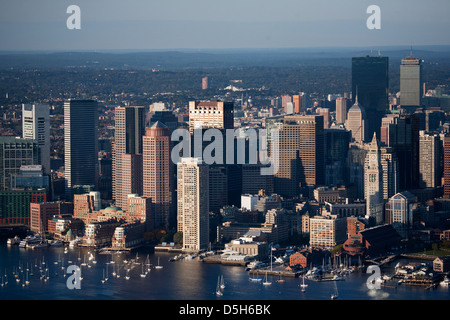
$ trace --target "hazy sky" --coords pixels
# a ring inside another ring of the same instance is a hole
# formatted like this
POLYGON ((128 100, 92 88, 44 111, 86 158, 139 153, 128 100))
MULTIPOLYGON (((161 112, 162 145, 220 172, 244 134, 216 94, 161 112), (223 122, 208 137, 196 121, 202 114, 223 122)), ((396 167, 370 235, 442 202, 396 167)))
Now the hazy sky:
POLYGON ((127 49, 238 48, 278 48, 348 46, 424 45, 450 45, 450 0, 444 0, 280 0, 65 0, 0 0, 0 50, 90 50, 127 49), (66 12, 68 5, 78 5, 81 10, 81 30, 68 30, 65 22, 70 15, 66 12), (370 5, 378 5, 381 9, 381 30, 369 30, 366 26, 366 21, 370 15, 365 12, 370 5))

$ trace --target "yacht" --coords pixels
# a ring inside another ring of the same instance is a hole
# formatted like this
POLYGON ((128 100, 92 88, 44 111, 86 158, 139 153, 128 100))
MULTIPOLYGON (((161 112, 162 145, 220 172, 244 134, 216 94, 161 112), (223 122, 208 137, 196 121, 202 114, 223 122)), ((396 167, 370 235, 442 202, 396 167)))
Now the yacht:
POLYGON ((18 236, 13 237, 15 238, 8 238, 7 243, 9 245, 16 245, 20 244, 21 240, 18 236))
POLYGON ((446 276, 439 284, 441 286, 445 287, 449 287, 450 283, 450 279, 446 276))

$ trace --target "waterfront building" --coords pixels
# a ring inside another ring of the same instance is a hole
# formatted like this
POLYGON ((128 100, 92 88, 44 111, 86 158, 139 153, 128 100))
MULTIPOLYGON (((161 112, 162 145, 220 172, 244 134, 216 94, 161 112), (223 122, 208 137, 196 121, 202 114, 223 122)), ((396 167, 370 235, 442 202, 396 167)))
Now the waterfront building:
POLYGON ((43 188, 40 189, 20 189, 0 191, 0 225, 30 225, 30 204, 33 203, 47 202, 47 190, 43 188))
POLYGON ((48 105, 30 104, 22 104, 22 138, 27 139, 39 141, 38 142, 40 157, 40 164, 42 165, 44 173, 48 175, 51 171, 50 162, 50 126, 49 107, 48 105))
POLYGON ((115 230, 121 223, 115 220, 110 220, 106 221, 93 223, 88 224, 85 228, 85 233, 82 239, 82 245, 91 247, 100 248, 111 246, 115 230))
POLYGON ((139 221, 134 222, 126 223, 119 226, 115 228, 113 236, 111 242, 111 247, 114 249, 126 249, 136 247, 142 244, 143 240, 144 240, 143 235, 145 231, 145 225, 139 221))
POLYGON ((177 177, 178 183, 177 194, 178 198, 177 215, 178 232, 183 232, 183 250, 196 252, 207 249, 209 244, 209 167, 197 158, 182 158, 182 161, 177 164, 177 177))
POLYGON ((347 238, 347 225, 346 218, 342 218, 335 215, 325 214, 326 215, 314 216, 309 219, 309 226, 310 246, 319 248, 328 249, 334 248, 336 245, 344 243, 347 238))
POLYGON ((40 203, 30 203, 30 229, 32 232, 39 233, 50 231, 49 220, 51 220, 55 217, 62 216, 72 216, 73 212, 73 203, 59 202, 44 202, 40 203))

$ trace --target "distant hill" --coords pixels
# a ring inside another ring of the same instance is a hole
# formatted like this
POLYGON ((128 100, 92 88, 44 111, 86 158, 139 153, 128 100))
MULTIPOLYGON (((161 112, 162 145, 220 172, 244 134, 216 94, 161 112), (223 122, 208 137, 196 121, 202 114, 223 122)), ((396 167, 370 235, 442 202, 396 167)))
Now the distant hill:
MULTIPOLYGON (((141 51, 131 52, 118 51, 98 52, 0 52, 0 69, 18 68, 23 69, 46 69, 79 68, 100 69, 111 68, 123 70, 149 70, 153 69, 166 70, 209 68, 221 68, 259 66, 284 67, 301 66, 340 66, 347 67, 351 66, 351 56, 378 55, 378 48, 320 48, 298 49, 292 49, 267 49, 191 50, 151 51, 145 52, 141 51)), ((414 48, 414 56, 424 59, 439 60, 440 63, 450 64, 450 46, 428 46, 414 48)), ((388 56, 393 64, 398 64, 401 58, 409 55, 409 47, 386 47, 380 49, 381 55, 388 56)))

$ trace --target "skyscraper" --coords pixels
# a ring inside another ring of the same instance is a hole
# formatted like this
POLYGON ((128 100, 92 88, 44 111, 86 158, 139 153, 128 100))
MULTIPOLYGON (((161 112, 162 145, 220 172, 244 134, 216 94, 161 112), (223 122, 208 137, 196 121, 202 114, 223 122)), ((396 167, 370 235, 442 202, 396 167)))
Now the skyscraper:
POLYGON ((383 176, 383 199, 387 200, 398 192, 399 188, 399 172, 397 154, 392 150, 394 149, 387 147, 380 148, 381 154, 381 161, 383 176))
POLYGON ((336 123, 339 124, 345 124, 347 117, 347 99, 342 97, 338 97, 336 100, 336 123))
POLYGON ((421 106, 421 102, 423 94, 422 77, 422 65, 421 60, 414 57, 411 49, 411 56, 402 59, 400 69, 400 90, 401 94, 400 99, 400 104, 404 107, 417 107, 421 106))
POLYGON ((142 173, 142 163, 138 163, 142 160, 143 145, 142 138, 145 133, 145 112, 144 107, 138 106, 128 106, 124 107, 115 107, 115 131, 113 148, 112 167, 113 198, 116 202, 116 207, 125 208, 127 204, 127 197, 128 193, 133 193, 142 194, 142 180, 137 177, 137 174, 142 173), (134 167, 129 167, 130 164, 134 164, 134 167), (130 190, 132 181, 134 184, 130 190))
POLYGON ((440 177, 441 179, 440 171, 440 158, 441 160, 440 151, 440 139, 439 135, 435 134, 428 134, 423 131, 419 131, 419 188, 433 188, 438 186, 441 184, 440 177))
POLYGON ((98 118, 97 101, 91 100, 69 100, 64 102, 64 135, 65 157, 65 176, 67 183, 68 190, 75 185, 97 185, 98 167, 98 140, 97 142, 98 118))
POLYGON ((351 131, 352 139, 356 142, 364 142, 368 137, 368 133, 367 118, 365 108, 359 104, 358 97, 356 97, 354 105, 349 109, 345 126, 347 130, 351 131))
POLYGON ((275 192, 283 196, 290 197, 294 197, 299 195, 302 189, 319 185, 324 184, 324 139, 323 116, 319 115, 295 115, 293 116, 286 116, 279 132, 279 144, 278 171, 275 175, 274 180, 274 186, 275 192))
POLYGON ((146 134, 143 138, 143 195, 152 199, 154 222, 155 227, 160 227, 168 229, 169 227, 174 225, 175 221, 174 213, 172 205, 172 196, 174 191, 173 182, 173 166, 171 162, 170 145, 170 129, 162 123, 157 121, 150 127, 146 128, 146 134))
POLYGON ((177 193, 178 198, 177 203, 178 206, 177 215, 178 232, 183 232, 183 250, 190 252, 197 252, 208 248, 209 242, 209 170, 207 165, 197 158, 182 158, 182 161, 177 164, 177 178, 178 182, 177 193))
POLYGON ((371 56, 357 57, 352 58, 352 81, 353 103, 356 101, 356 93, 361 104, 365 109, 368 121, 368 137, 372 137, 374 132, 380 137, 381 120, 388 107, 389 70, 389 58, 380 56, 373 57, 371 56))
POLYGON ((194 129, 205 129, 209 128, 226 129, 234 129, 234 111, 233 102, 228 102, 216 101, 189 101, 189 130, 192 135, 194 129))
POLYGON ((399 191, 418 188, 419 180, 419 120, 413 115, 401 115, 398 117, 394 117, 392 122, 388 126, 389 145, 397 155, 399 166, 399 191))
POLYGON ((446 135, 444 138, 444 190, 444 197, 448 199, 449 197, 450 199, 450 136, 446 135))
POLYGON ((305 100, 304 102, 305 96, 304 98, 305 94, 304 92, 301 92, 297 95, 293 95, 292 100, 292 101, 294 105, 294 113, 297 114, 304 112, 305 100))
POLYGON ((365 189, 366 211, 366 215, 369 219, 373 219, 377 225, 382 223, 384 219, 383 214, 384 209, 383 192, 383 184, 382 177, 383 179, 380 151, 375 133, 366 157, 364 172, 365 189))
POLYGON ((22 104, 22 135, 24 139, 33 139, 38 141, 40 156, 40 162, 43 168, 45 174, 49 174, 51 169, 50 166, 50 129, 49 106, 46 105, 22 104))

